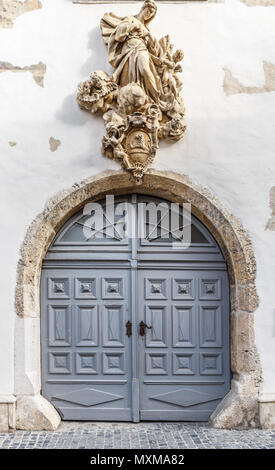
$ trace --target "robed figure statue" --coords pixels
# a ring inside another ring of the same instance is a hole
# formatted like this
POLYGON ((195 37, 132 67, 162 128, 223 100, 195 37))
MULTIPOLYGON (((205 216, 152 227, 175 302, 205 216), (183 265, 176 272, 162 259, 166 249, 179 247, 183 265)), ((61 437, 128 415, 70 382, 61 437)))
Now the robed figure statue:
POLYGON ((154 102, 158 102, 162 93, 161 81, 156 69, 156 65, 160 65, 163 52, 159 42, 152 35, 147 26, 155 16, 157 11, 157 5, 151 0, 146 0, 140 11, 137 15, 121 18, 111 13, 106 13, 101 21, 101 28, 104 41, 108 48, 109 57, 109 61, 115 70, 112 76, 113 79, 118 85, 123 86, 133 82, 137 83, 154 102))

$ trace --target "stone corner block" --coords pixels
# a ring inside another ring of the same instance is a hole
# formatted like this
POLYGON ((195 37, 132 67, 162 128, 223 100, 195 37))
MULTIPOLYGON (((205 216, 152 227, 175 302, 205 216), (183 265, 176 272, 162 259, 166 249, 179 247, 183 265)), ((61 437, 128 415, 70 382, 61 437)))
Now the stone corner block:
POLYGON ((15 429, 15 406, 16 398, 12 395, 10 396, 0 396, 0 432, 8 432, 15 429))
POLYGON ((210 421, 213 427, 220 429, 244 429, 255 428, 259 426, 259 412, 258 399, 257 395, 241 395, 232 390, 231 390, 219 404, 211 416, 210 421))
POLYGON ((44 430, 53 431, 57 429, 60 423, 61 419, 59 415, 55 409, 45 398, 39 394, 34 396, 30 395, 25 395, 17 397, 16 424, 16 429, 27 430, 33 431, 36 430, 44 430))
POLYGON ((259 406, 260 424, 263 429, 275 429, 275 393, 271 393, 273 394, 261 394, 259 398, 259 406))

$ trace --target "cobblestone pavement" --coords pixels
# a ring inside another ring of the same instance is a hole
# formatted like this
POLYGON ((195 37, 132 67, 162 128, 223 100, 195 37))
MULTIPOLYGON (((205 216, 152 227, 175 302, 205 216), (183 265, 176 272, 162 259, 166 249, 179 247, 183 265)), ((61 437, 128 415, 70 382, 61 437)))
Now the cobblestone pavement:
POLYGON ((254 449, 258 448, 275 449, 275 431, 259 429, 244 431, 214 429, 208 423, 132 423, 97 423, 63 422, 57 430, 53 432, 39 431, 35 432, 19 431, 8 433, 0 433, 0 448, 55 449, 140 449, 176 449, 201 448, 218 449, 222 448, 239 449, 254 449))

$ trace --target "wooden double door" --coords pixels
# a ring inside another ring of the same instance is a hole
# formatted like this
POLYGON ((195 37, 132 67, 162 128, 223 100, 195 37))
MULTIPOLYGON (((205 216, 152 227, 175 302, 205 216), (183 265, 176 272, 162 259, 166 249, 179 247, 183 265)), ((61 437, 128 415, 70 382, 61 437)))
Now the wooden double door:
MULTIPOLYGON (((110 217, 105 218, 106 202, 100 201, 103 217, 102 237, 86 237, 82 228, 88 217, 81 211, 70 219, 57 235, 48 252, 43 266, 41 283, 42 339, 42 393, 51 402, 65 420, 135 421, 143 420, 168 421, 206 421, 217 405, 229 390, 230 369, 229 348, 229 290, 226 264, 218 245, 206 229, 195 217, 191 218, 191 244, 187 250, 174 250, 172 245, 173 233, 165 238, 157 235, 162 208, 156 220, 157 227, 153 237, 151 226, 140 238, 138 204, 162 203, 150 197, 132 195, 115 199, 115 205, 130 201, 133 207, 131 239, 124 237, 121 229, 115 238, 105 236, 110 217)), ((111 223, 116 226, 121 220, 121 210, 111 223)), ((171 204, 167 203, 167 210, 171 212, 171 204)))

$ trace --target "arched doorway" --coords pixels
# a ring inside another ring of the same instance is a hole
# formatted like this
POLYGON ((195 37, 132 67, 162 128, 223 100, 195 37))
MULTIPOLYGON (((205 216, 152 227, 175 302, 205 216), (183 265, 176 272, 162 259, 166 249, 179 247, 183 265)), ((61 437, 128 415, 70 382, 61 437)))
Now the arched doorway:
POLYGON ((72 216, 58 232, 48 250, 43 263, 41 285, 42 394, 53 404, 63 419, 72 420, 136 421, 144 420, 191 421, 206 421, 230 389, 229 310, 229 286, 226 262, 216 241, 204 225, 193 214, 189 220, 188 215, 181 206, 166 200, 138 194, 108 197, 96 202, 87 202, 84 208, 72 216), (187 247, 180 244, 190 238, 187 247))
POLYGON ((41 372, 40 283, 42 263, 49 247, 57 233, 70 217, 83 207, 89 199, 99 200, 109 193, 120 194, 140 193, 164 198, 173 202, 189 202, 192 207, 192 214, 207 227, 218 243, 227 262, 230 288, 230 353, 232 377, 230 391, 219 404, 210 418, 211 423, 217 428, 240 428, 255 427, 258 422, 259 413, 258 398, 261 381, 261 366, 254 339, 254 313, 258 305, 258 300, 255 282, 256 265, 253 247, 249 235, 236 217, 230 213, 214 195, 206 188, 193 183, 188 177, 176 173, 151 170, 143 179, 141 184, 137 185, 129 173, 121 171, 108 171, 88 178, 57 194, 47 202, 43 211, 37 216, 29 227, 21 247, 15 296, 16 317, 15 328, 15 384, 16 406, 16 429, 56 429, 60 421, 60 416, 50 402, 41 396, 41 372))

